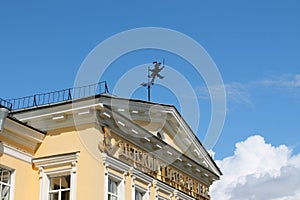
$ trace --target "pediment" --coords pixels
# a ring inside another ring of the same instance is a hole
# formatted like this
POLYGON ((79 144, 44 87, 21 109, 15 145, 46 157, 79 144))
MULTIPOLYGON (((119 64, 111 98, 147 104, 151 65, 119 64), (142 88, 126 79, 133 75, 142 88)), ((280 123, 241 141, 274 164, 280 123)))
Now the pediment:
MULTIPOLYGON (((156 104, 138 100, 131 100, 119 98, 115 98, 112 100, 109 98, 102 98, 101 101, 110 111, 115 117, 122 116, 136 125, 152 134, 156 138, 160 139, 171 147, 175 149, 178 153, 183 155, 214 174, 220 177, 221 173, 215 163, 201 143, 181 116, 175 107, 170 105, 156 104)), ((171 155, 165 154, 166 157, 171 155)))

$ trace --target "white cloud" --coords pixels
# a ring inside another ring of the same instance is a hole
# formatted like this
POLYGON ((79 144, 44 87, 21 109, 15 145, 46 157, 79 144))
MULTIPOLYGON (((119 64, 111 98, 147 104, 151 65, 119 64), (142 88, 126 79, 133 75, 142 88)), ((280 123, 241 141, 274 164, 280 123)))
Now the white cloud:
POLYGON ((243 142, 237 143, 234 155, 217 162, 217 163, 224 175, 223 175, 221 180, 214 183, 211 189, 212 200, 296 200, 300 200, 300 154, 293 156, 291 151, 287 146, 283 145, 275 147, 265 142, 263 137, 257 135, 250 137, 243 142))
POLYGON ((197 88, 197 93, 199 98, 205 99, 209 99, 210 97, 210 95, 213 95, 217 97, 220 96, 222 89, 225 88, 226 98, 228 102, 230 102, 238 104, 245 104, 252 105, 252 104, 248 90, 246 85, 239 83, 235 82, 231 82, 233 83, 224 84, 224 87, 219 86, 209 86, 209 88, 211 92, 211 94, 209 92, 207 88, 208 87, 201 86, 197 88))
POLYGON ((300 88, 300 74, 283 74, 278 76, 270 78, 271 79, 266 79, 262 81, 257 82, 258 84, 266 86, 279 87, 288 88, 292 89, 293 88, 300 88))
POLYGON ((251 91, 254 89, 266 87, 276 89, 282 89, 287 92, 291 92, 291 90, 293 95, 295 89, 300 89, 300 74, 280 74, 282 75, 273 76, 264 80, 254 81, 247 83, 243 84, 243 83, 234 82, 228 83, 223 86, 208 86, 211 93, 209 93, 208 88, 204 86, 199 86, 196 90, 198 97, 204 99, 210 99, 211 94, 217 96, 215 97, 221 96, 221 90, 225 89, 226 94, 226 98, 229 103, 249 105, 252 106, 253 104, 250 97, 251 91))
POLYGON ((227 84, 225 86, 226 90, 226 94, 228 97, 228 99, 234 103, 245 104, 251 105, 252 103, 250 97, 250 95, 248 91, 247 86, 240 83, 234 82, 233 83, 227 84))

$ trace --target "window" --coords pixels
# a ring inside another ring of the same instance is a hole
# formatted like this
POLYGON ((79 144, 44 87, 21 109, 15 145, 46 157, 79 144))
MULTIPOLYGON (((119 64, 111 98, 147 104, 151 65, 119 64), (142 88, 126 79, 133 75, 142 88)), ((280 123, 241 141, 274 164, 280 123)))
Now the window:
POLYGON ((63 175, 65 176, 61 176, 49 177, 49 200, 70 200, 70 175, 63 175))
POLYGON ((39 200, 76 200, 76 191, 77 171, 76 173, 77 167, 77 162, 80 152, 79 152, 75 152, 53 155, 44 157, 34 158, 32 161, 35 167, 39 169, 40 181, 40 195, 39 200))
POLYGON ((143 200, 144 193, 141 192, 137 190, 135 190, 135 200, 143 200))
POLYGON ((132 170, 131 172, 132 184, 132 200, 150 200, 150 190, 152 186, 153 182, 153 178, 148 175, 136 170, 132 170))
POLYGON ((118 200, 118 187, 119 183, 109 178, 108 181, 108 200, 118 200))
POLYGON ((125 176, 123 173, 123 178, 112 173, 105 173, 105 189, 104 194, 105 200, 125 200, 125 176))
POLYGON ((4 168, 3 169, 0 165, 0 199, 3 200, 9 200, 10 198, 11 184, 11 177, 12 171, 4 168))

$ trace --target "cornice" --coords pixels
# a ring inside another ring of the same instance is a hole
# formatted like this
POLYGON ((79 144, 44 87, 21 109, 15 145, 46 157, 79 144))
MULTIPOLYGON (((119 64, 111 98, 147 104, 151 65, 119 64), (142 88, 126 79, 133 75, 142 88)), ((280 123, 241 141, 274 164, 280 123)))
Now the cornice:
POLYGON ((0 141, 0 155, 3 154, 4 154, 8 155, 25 162, 31 164, 33 156, 33 155, 30 154, 19 150, 16 148, 6 144, 0 141))
POLYGON ((78 161, 78 156, 79 158, 80 152, 78 151, 76 152, 74 152, 62 154, 53 155, 44 157, 34 158, 32 161, 32 162, 36 168, 41 168, 39 167, 45 168, 56 167, 61 166, 72 165, 78 161))
POLYGON ((115 158, 110 156, 105 153, 102 153, 102 159, 103 165, 112 169, 114 169, 118 171, 124 172, 128 172, 131 168, 131 166, 115 158))
POLYGON ((4 125, 4 130, 0 134, 0 138, 4 141, 8 143, 8 144, 12 142, 14 146, 19 145, 21 146, 18 148, 27 148, 26 151, 30 150, 31 153, 35 152, 39 144, 42 143, 45 136, 45 134, 41 133, 41 132, 24 125, 23 124, 9 118, 7 118, 4 125))
POLYGON ((130 170, 132 176, 135 176, 138 180, 142 181, 147 184, 152 184, 152 183, 154 180, 154 178, 146 174, 145 173, 133 168, 132 166, 130 170))
POLYGON ((7 118, 6 122, 5 120, 4 129, 5 129, 17 134, 22 135, 30 140, 38 143, 42 142, 45 136, 44 134, 40 132, 28 127, 23 125, 23 124, 18 123, 15 121, 9 118, 7 118))
POLYGON ((170 194, 172 194, 175 190, 174 188, 164 183, 159 181, 160 180, 155 180, 154 182, 154 186, 155 186, 157 190, 162 190, 160 191, 166 192, 170 194))

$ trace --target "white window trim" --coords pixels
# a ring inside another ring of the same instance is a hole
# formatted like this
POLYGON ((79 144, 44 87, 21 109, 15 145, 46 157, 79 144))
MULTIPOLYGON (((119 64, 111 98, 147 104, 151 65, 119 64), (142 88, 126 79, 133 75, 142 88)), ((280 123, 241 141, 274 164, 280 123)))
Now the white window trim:
POLYGON ((13 169, 2 165, 0 165, 0 167, 2 167, 6 169, 11 171, 10 182, 10 188, 9 192, 10 192, 9 196, 9 200, 14 200, 14 194, 15 182, 16 174, 16 170, 13 169))
POLYGON ((123 177, 118 176, 110 172, 108 172, 108 168, 107 170, 108 165, 105 165, 105 176, 104 189, 105 187, 104 194, 104 199, 108 199, 108 180, 110 179, 114 181, 119 183, 118 186, 118 200, 125 200, 125 195, 119 195, 121 194, 125 194, 125 182, 127 173, 126 171, 123 175, 123 177))
POLYGON ((155 187, 156 194, 155 195, 155 199, 158 200, 159 198, 164 200, 168 200, 172 199, 175 189, 170 186, 162 182, 154 180, 153 183, 155 187), (160 191, 169 195, 169 198, 168 199, 158 194, 158 191, 160 191))
MULTIPOLYGON (((121 180, 118 176, 117 179, 115 176, 109 175, 108 180, 110 180, 117 183, 117 194, 115 194, 111 193, 111 195, 115 196, 119 199, 120 199, 122 195, 120 195, 125 193, 123 193, 124 191, 124 184, 122 180, 122 178, 121 180)), ((110 192, 108 190, 108 196, 110 192)))
POLYGON ((15 184, 16 174, 16 170, 12 170, 11 175, 11 185, 10 192, 11 192, 10 196, 10 200, 14 200, 14 196, 15 184))
POLYGON ((28 163, 31 164, 32 160, 32 155, 28 153, 21 151, 13 147, 3 143, 0 140, 0 154, 4 153, 5 154, 11 156, 20 160, 28 163))
MULTIPOLYGON (((69 171, 65 171, 64 169, 64 171, 60 173, 56 172, 52 174, 50 173, 51 174, 47 174, 48 181, 47 179, 48 185, 47 183, 48 187, 47 198, 49 198, 50 191, 49 187, 50 183, 50 178, 55 177, 63 176, 66 175, 70 175, 69 171)), ((71 182, 71 177, 70 179, 70 188, 66 189, 58 189, 57 192, 60 193, 59 196, 61 193, 63 191, 70 191, 70 196, 71 194, 71 187, 72 189, 71 182)))
POLYGON ((70 186, 70 200, 76 200, 76 176, 77 178, 76 171, 77 167, 76 167, 78 159, 80 153, 78 152, 73 152, 71 153, 63 154, 50 156, 48 157, 36 158, 32 161, 35 166, 39 169, 40 175, 40 195, 39 199, 42 200, 48 200, 49 190, 49 176, 57 176, 69 174, 71 179, 70 186), (55 167, 60 167, 59 171, 52 169, 55 167))
POLYGON ((112 192, 108 191, 108 197, 110 195, 114 197, 117 197, 119 199, 120 192, 119 189, 119 181, 115 181, 113 178, 112 180, 109 176, 108 180, 112 181, 116 183, 117 183, 117 194, 115 194, 112 192))
POLYGON ((121 194, 124 194, 124 195, 119 196, 119 200, 125 200, 125 185, 126 176, 131 168, 131 166, 122 162, 119 160, 110 156, 105 153, 102 153, 102 160, 104 167, 104 172, 105 176, 104 181, 104 199, 108 199, 108 178, 110 177, 120 181, 119 186, 121 194), (120 177, 110 172, 109 172, 108 168, 113 169, 122 173, 123 173, 123 177, 120 177))
POLYGON ((149 188, 149 185, 147 189, 146 189, 138 185, 135 185, 131 188, 133 189, 132 194, 133 194, 132 199, 133 200, 135 200, 136 191, 142 192, 143 193, 143 197, 142 200, 149 200, 150 198, 150 190, 151 184, 149 188))
POLYGON ((42 169, 44 168, 39 168, 40 172, 40 200, 48 200, 49 191, 50 177, 60 176, 65 175, 70 175, 70 200, 76 200, 76 170, 73 169, 73 166, 72 168, 68 168, 61 170, 48 170, 46 171, 42 169))
POLYGON ((144 193, 143 200, 149 200, 150 198, 150 189, 152 185, 154 178, 150 177, 150 176, 143 173, 133 168, 131 168, 130 171, 132 178, 132 200, 135 200, 135 194, 136 190, 140 191, 144 193), (147 186, 147 188, 144 188, 136 184, 135 183, 136 179, 137 180, 146 184, 147 186))

